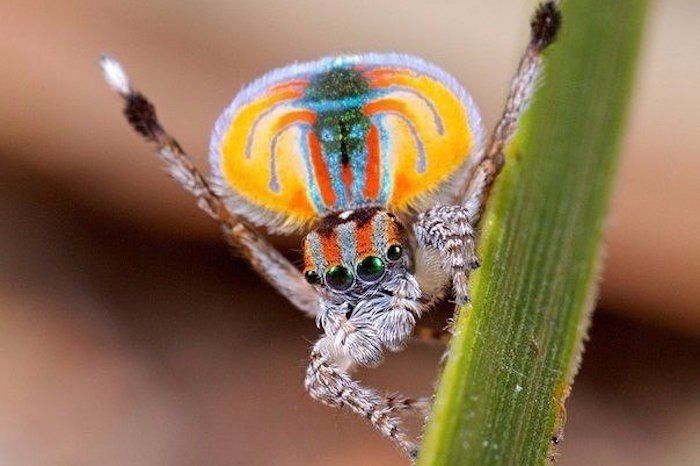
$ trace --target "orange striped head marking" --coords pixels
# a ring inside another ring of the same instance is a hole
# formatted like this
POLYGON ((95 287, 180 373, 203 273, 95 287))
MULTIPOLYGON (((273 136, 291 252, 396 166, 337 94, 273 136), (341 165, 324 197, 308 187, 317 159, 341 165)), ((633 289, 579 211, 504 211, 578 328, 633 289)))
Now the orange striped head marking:
POLYGON ((324 283, 333 291, 348 291, 357 281, 370 285, 380 280, 388 268, 402 260, 401 265, 406 265, 408 247, 403 226, 397 218, 392 214, 377 208, 362 208, 326 217, 319 228, 309 233, 304 240, 304 275, 310 283, 317 285, 324 283))

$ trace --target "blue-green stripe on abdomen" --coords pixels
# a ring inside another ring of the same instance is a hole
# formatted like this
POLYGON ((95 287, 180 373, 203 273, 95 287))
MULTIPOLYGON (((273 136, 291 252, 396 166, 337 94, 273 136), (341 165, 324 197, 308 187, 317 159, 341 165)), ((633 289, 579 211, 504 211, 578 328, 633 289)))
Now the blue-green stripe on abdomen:
POLYGON ((362 206, 374 201, 364 197, 367 168, 367 136, 371 123, 363 111, 363 105, 375 97, 364 77, 358 72, 350 68, 336 68, 318 76, 311 82, 304 95, 304 105, 316 113, 317 119, 313 129, 321 145, 323 159, 327 166, 336 200, 336 205, 330 207, 334 210, 348 209, 362 206), (349 167, 352 174, 352 186, 346 186, 342 178, 343 167, 349 167))

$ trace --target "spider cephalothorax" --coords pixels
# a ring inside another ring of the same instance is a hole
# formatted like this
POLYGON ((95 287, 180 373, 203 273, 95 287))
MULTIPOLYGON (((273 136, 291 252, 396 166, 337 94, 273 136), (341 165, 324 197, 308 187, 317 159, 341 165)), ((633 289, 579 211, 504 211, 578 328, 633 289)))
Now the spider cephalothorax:
POLYGON ((407 272, 411 264, 408 252, 409 245, 405 228, 395 215, 375 207, 369 207, 338 213, 324 217, 319 226, 306 236, 303 243, 304 255, 304 273, 308 282, 313 285, 321 285, 323 297, 332 301, 353 300, 365 296, 394 273, 407 272))
POLYGON ((318 321, 324 332, 343 341, 338 347, 338 351, 354 362, 372 367, 381 360, 383 350, 396 351, 406 344, 421 313, 421 290, 414 275, 410 244, 404 227, 396 216, 379 208, 370 207, 330 215, 324 218, 318 228, 308 234, 304 240, 305 278, 320 291, 321 305, 318 321))
POLYGON ((221 223, 227 238, 270 283, 300 309, 316 319, 323 333, 312 349, 304 383, 311 396, 330 406, 345 407, 364 417, 414 459, 418 448, 402 428, 401 413, 425 414, 429 401, 390 396, 366 387, 350 377, 353 366, 376 366, 386 351, 400 351, 412 335, 417 319, 451 288, 458 302, 468 300, 467 276, 478 264, 474 247, 479 223, 489 191, 504 162, 504 150, 530 97, 541 63, 541 53, 554 39, 561 20, 555 2, 548 1, 538 9, 532 21, 531 38, 514 79, 502 116, 486 146, 479 113, 469 94, 446 71, 415 57, 398 54, 345 55, 287 66, 267 74, 242 90, 217 121, 210 144, 211 178, 203 177, 177 142, 161 126, 149 101, 133 89, 118 62, 105 56, 101 63, 107 81, 126 101, 125 113, 133 128, 155 143, 172 176, 197 197, 200 207, 221 223), (316 225, 304 238, 304 268, 302 274, 255 230, 257 226, 279 234, 307 230, 308 225, 316 225))

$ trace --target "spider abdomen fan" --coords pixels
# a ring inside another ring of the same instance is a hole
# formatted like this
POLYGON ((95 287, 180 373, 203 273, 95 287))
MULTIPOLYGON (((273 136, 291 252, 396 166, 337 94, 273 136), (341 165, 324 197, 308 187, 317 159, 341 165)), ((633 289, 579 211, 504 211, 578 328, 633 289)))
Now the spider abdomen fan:
POLYGON ((286 233, 304 228, 330 213, 375 206, 397 213, 423 208, 453 193, 452 185, 464 177, 474 155, 483 145, 483 132, 479 113, 469 94, 446 71, 415 57, 398 54, 367 54, 329 57, 317 61, 290 65, 270 72, 243 89, 219 118, 211 140, 210 153, 214 185, 232 211, 274 231, 286 233))

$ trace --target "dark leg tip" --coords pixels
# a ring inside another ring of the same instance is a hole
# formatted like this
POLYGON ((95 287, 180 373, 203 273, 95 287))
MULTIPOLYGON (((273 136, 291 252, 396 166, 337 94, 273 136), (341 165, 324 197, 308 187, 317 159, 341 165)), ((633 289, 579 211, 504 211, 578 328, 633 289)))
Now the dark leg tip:
POLYGON ((129 94, 125 97, 126 103, 124 113, 128 121, 135 130, 149 140, 155 140, 157 132, 161 131, 160 127, 157 120, 154 106, 141 94, 136 92, 129 94))
POLYGON ((535 13, 531 22, 531 45, 540 51, 544 49, 548 46, 555 40, 561 25, 561 13, 557 6, 555 1, 548 1, 539 5, 535 13))

